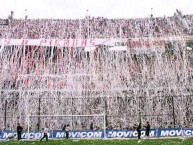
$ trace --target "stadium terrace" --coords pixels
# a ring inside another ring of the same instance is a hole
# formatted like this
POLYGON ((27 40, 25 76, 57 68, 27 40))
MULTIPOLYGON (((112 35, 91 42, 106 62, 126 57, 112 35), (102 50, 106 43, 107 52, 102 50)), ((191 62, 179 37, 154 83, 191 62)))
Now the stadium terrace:
MULTIPOLYGON (((64 124, 68 124, 74 130, 99 130, 105 135, 116 128, 115 137, 128 132, 122 132, 119 130, 136 130, 136 125, 140 122, 144 123, 149 120, 152 129, 156 129, 161 128, 159 134, 170 135, 182 134, 181 128, 186 127, 191 127, 193 118, 193 98, 192 100, 193 86, 193 15, 184 15, 180 13, 175 13, 173 17, 156 17, 129 19, 111 19, 100 17, 87 17, 83 19, 16 19, 12 18, 7 20, 0 19, 0 119, 0 126, 5 130, 14 130, 18 122, 23 126, 25 133, 40 130, 46 126, 50 130, 62 130, 64 124), (170 130, 169 128, 179 128, 176 130, 170 130)), ((97 132, 88 133, 84 131, 83 136, 95 135, 97 132)), ((193 132, 191 129, 185 132, 189 135, 193 132)), ((9 131, 3 136, 8 136, 9 131)))

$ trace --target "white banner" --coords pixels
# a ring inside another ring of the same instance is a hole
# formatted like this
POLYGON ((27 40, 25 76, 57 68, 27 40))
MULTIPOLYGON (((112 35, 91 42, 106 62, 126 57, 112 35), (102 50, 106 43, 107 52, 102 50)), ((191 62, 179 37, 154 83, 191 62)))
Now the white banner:
POLYGON ((92 47, 97 45, 116 46, 128 46, 132 48, 140 48, 141 46, 149 48, 150 45, 162 46, 163 45, 168 41, 178 41, 183 39, 180 37, 169 37, 151 38, 145 37, 143 38, 131 38, 117 39, 61 39, 63 40, 57 39, 0 39, 0 46, 20 45, 25 45, 44 46, 48 46, 67 47, 92 47))

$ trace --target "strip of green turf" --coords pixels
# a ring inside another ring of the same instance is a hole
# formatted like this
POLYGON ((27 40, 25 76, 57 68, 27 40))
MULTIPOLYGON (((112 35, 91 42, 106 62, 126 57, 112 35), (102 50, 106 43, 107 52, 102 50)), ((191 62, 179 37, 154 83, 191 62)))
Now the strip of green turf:
POLYGON ((138 140, 70 140, 72 139, 66 140, 50 140, 46 142, 47 141, 41 141, 43 142, 37 141, 2 141, 1 140, 0 145, 193 145, 193 139, 189 138, 190 139, 181 140, 183 139, 149 139, 141 140, 139 143, 138 140))

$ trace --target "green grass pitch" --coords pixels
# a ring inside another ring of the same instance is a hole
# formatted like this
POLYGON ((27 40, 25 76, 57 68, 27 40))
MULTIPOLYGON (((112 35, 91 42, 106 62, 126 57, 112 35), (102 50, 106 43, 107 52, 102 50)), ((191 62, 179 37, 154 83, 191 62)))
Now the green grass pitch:
POLYGON ((72 139, 66 140, 50 140, 46 142, 47 141, 41 141, 43 142, 37 141, 2 141, 1 140, 0 145, 193 145, 193 138, 188 138, 190 139, 143 139, 139 143, 137 139, 127 140, 117 140, 119 139, 113 140, 70 140, 72 139))

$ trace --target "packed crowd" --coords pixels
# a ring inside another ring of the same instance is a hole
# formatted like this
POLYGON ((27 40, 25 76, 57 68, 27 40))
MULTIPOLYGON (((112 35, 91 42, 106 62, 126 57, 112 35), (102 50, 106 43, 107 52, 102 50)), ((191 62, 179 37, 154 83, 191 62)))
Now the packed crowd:
MULTIPOLYGON (((157 57, 146 55, 135 55, 131 56, 125 52, 110 53, 105 51, 105 49, 96 49, 94 54, 85 53, 80 49, 59 49, 52 47, 46 47, 44 48, 27 46, 16 50, 14 46, 7 46, 2 49, 0 57, 2 61, 0 63, 0 85, 2 98, 15 97, 10 103, 7 116, 13 116, 13 121, 6 121, 11 124, 28 115, 37 113, 39 100, 31 99, 29 105, 27 102, 28 98, 34 98, 41 95, 48 98, 51 96, 55 100, 41 100, 41 114, 49 113, 50 114, 99 114, 104 104, 104 96, 108 96, 107 107, 107 118, 110 125, 114 128, 114 125, 128 123, 124 126, 135 123, 138 119, 139 102, 141 102, 141 113, 144 114, 144 119, 147 120, 149 113, 156 126, 168 126, 168 123, 163 122, 173 122, 173 115, 168 116, 172 110, 171 103, 167 100, 167 96, 172 94, 181 96, 173 98, 177 109, 175 111, 176 117, 176 124, 181 124, 185 121, 187 125, 193 113, 192 112, 193 100, 182 99, 184 95, 192 93, 193 83, 192 52, 183 53, 170 51, 163 56, 155 54, 157 57), (17 97, 21 87, 24 98, 17 97), (138 97, 143 98, 147 97, 147 100, 138 101, 138 97), (68 101, 79 96, 77 100, 73 99, 73 102, 68 101), (146 88, 142 91, 137 88, 146 88), (54 90, 59 90, 56 92, 49 93, 54 90), (26 106, 28 105, 28 109, 22 106, 26 106), (155 98, 152 102, 151 98, 155 98)), ((172 17, 133 19, 108 19, 100 17, 96 18, 92 18, 88 17, 84 19, 68 20, 36 19, 37 20, 27 19, 23 20, 11 19, 8 26, 4 25, 0 26, 0 39, 7 38, 19 39, 24 38, 32 39, 47 38, 57 38, 61 39, 72 38, 121 38, 156 37, 189 35, 193 35, 193 15, 187 15, 185 16, 178 12, 172 17)), ((178 49, 183 48, 182 43, 175 42, 172 46, 168 47, 178 49)), ((0 116, 4 116, 4 101, 0 101, 0 116)), ((0 118, 0 125, 3 125, 3 118, 0 118)))
POLYGON ((45 39, 54 38, 64 39, 69 38, 125 38, 148 37, 152 36, 157 37, 171 36, 182 35, 193 35, 193 15, 184 15, 178 11, 171 17, 159 17, 155 18, 153 17, 147 18, 125 19, 109 19, 101 17, 93 18, 88 16, 84 19, 41 19, 10 19, 8 26, 0 26, 0 38, 12 38, 17 39, 26 38, 30 39, 47 38, 45 39))

